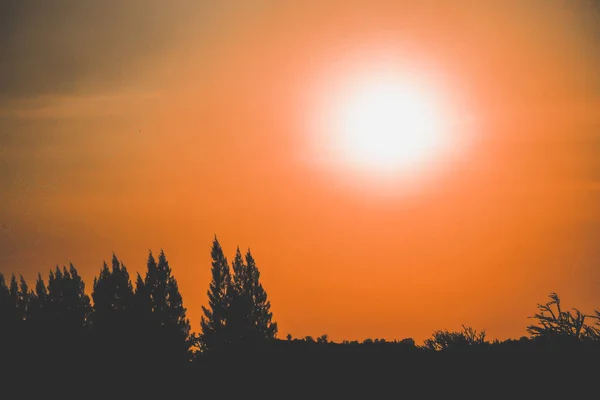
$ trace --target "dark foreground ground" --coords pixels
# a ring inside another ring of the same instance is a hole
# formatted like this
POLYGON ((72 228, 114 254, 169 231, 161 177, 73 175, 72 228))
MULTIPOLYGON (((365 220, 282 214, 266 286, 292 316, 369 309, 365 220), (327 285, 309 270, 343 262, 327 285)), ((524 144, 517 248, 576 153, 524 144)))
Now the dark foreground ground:
POLYGON ((178 398, 211 399, 416 399, 454 398, 505 399, 567 399, 600 397, 600 352, 595 349, 517 349, 428 352, 409 350, 398 351, 383 347, 357 348, 313 345, 294 347, 288 346, 199 357, 192 363, 179 367, 172 367, 121 360, 98 362, 88 358, 60 358, 20 362, 16 368, 4 367, 1 377, 2 390, 0 398, 144 399, 174 399, 178 398))

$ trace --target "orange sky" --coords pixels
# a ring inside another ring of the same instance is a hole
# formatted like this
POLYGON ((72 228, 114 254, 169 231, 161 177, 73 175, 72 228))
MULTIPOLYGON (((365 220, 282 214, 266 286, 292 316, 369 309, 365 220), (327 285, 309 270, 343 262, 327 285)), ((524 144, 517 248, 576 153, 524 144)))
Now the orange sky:
POLYGON ((420 343, 438 329, 460 330, 462 323, 487 332, 489 338, 517 338, 526 334, 527 318, 555 290, 566 305, 587 312, 600 307, 600 30, 600 8, 592 1, 419 2, 379 1, 230 1, 218 2, 101 1, 70 4, 40 1, 38 7, 0 3, 0 272, 22 274, 28 281, 56 266, 74 262, 90 289, 94 276, 114 251, 132 273, 144 269, 148 249, 164 250, 179 283, 193 328, 196 332, 210 277, 210 245, 216 233, 230 260, 238 246, 252 249, 282 337, 328 334, 332 341, 411 337, 420 343), (333 162, 312 122, 338 86, 351 85, 354 70, 366 70, 381 57, 391 57, 421 72, 470 122, 452 133, 470 138, 457 157, 439 162, 433 172, 415 169, 411 184, 390 181, 384 186, 352 168, 333 162))

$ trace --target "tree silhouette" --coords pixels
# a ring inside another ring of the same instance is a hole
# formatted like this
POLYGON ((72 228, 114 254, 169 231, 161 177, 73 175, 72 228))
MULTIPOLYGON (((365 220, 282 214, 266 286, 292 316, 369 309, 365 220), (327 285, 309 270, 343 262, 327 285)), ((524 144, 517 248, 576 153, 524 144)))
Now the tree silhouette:
POLYGON ((46 349, 55 358, 64 365, 76 363, 87 357, 84 350, 91 350, 86 342, 87 336, 88 319, 91 308, 90 298, 85 292, 85 285, 74 266, 70 264, 68 270, 64 265, 62 270, 57 266, 54 272, 50 271, 47 285, 48 295, 44 309, 48 323, 47 338, 52 347, 46 349))
POLYGON ((19 290, 16 278, 13 273, 8 286, 7 287, 4 275, 0 273, 0 318, 6 330, 12 331, 17 328, 18 324, 22 319, 22 315, 19 309, 19 290))
POLYGON ((31 293, 27 314, 28 321, 35 325, 37 330, 42 330, 45 323, 48 319, 49 313, 49 296, 47 288, 41 275, 38 273, 35 287, 35 291, 31 293))
POLYGON ((531 336, 539 341, 551 341, 558 342, 562 344, 572 344, 586 340, 593 340, 598 338, 598 330, 593 326, 586 324, 586 318, 599 318, 600 314, 596 311, 596 315, 586 315, 582 313, 576 308, 569 310, 563 310, 561 306, 561 301, 557 293, 553 292, 549 294, 550 300, 544 304, 536 304, 540 311, 529 318, 537 319, 539 325, 528 325, 527 330, 531 336))
POLYGON ((146 352, 150 354, 155 361, 160 362, 165 366, 180 364, 189 360, 191 346, 189 321, 186 317, 186 312, 176 279, 173 275, 163 250, 161 250, 157 263, 151 251, 149 252, 146 275, 144 281, 138 274, 134 299, 137 317, 147 319, 147 323, 144 324, 147 348, 146 352))
POLYGON ((91 310, 90 300, 89 296, 85 293, 85 285, 72 263, 68 270, 64 265, 62 270, 57 266, 54 272, 50 270, 48 282, 48 295, 50 314, 52 320, 66 329, 73 332, 78 331, 85 327, 88 321, 88 316, 91 310))
POLYGON ((21 321, 26 321, 27 319, 28 310, 32 295, 26 282, 22 275, 20 276, 20 280, 18 294, 17 296, 18 300, 17 308, 18 306, 18 315, 21 321))
POLYGON ((230 303, 227 310, 226 329, 229 343, 237 345, 249 345, 255 341, 255 333, 253 327, 253 322, 252 318, 253 310, 252 294, 250 288, 251 283, 246 264, 238 246, 232 264, 233 276, 229 294, 230 303))
POLYGON ((221 246, 215 235, 211 250, 212 265, 211 272, 212 278, 208 292, 208 307, 202 306, 203 314, 201 318, 201 332, 199 337, 200 347, 203 351, 219 350, 224 348, 228 343, 226 328, 227 313, 231 302, 232 288, 233 284, 229 265, 221 246))
MULTIPOLYGON (((18 337, 19 322, 18 301, 18 289, 15 288, 16 284, 16 279, 13 273, 8 287, 3 274, 0 273, 0 324, 1 322, 0 335, 1 345, 12 343, 15 338, 18 337)), ((10 347, 6 350, 12 350, 10 347)))
POLYGON ((242 290, 243 295, 250 297, 252 304, 251 318, 253 327, 258 333, 259 339, 269 340, 275 338, 278 330, 277 323, 273 321, 273 314, 270 309, 271 305, 266 292, 260 281, 260 273, 249 248, 245 256, 247 272, 247 282, 246 287, 242 290))
POLYGON ((51 307, 49 295, 46 285, 40 273, 38 273, 34 291, 30 292, 30 296, 26 313, 28 332, 28 337, 30 344, 31 353, 37 355, 38 359, 49 358, 52 348, 52 331, 51 311, 51 307))
POLYGON ((105 359, 114 359, 115 357, 128 358, 136 342, 135 321, 133 317, 134 308, 134 292, 126 266, 119 261, 113 253, 111 270, 105 261, 97 278, 94 278, 92 295, 93 303, 93 310, 90 316, 91 324, 98 344, 99 356, 105 359))
POLYGON ((431 338, 424 340, 424 348, 433 351, 456 350, 460 350, 476 348, 486 344, 485 338, 486 334, 485 330, 478 333, 471 327, 463 325, 462 324, 463 330, 458 332, 451 332, 447 330, 438 330, 433 333, 431 338))

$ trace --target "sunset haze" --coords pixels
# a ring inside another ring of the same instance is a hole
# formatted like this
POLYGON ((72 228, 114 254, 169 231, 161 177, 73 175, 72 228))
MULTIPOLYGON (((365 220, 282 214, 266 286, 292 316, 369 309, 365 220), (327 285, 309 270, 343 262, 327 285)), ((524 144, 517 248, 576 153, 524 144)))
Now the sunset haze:
POLYGON ((593 1, 218 1, 0 1, 0 273, 22 275, 32 286, 38 274, 72 262, 84 279, 88 293, 103 263, 116 254, 132 274, 144 271, 149 250, 166 253, 194 331, 198 331, 211 277, 211 247, 215 234, 231 262, 237 249, 252 250, 282 338, 327 335, 332 341, 412 338, 419 344, 437 329, 459 330, 463 324, 485 332, 491 340, 524 337, 531 317, 550 292, 558 292, 565 307, 590 312, 600 306, 600 4, 593 1), (442 107, 436 128, 445 141, 438 153, 406 163, 406 168, 376 173, 341 157, 335 137, 323 120, 357 84, 353 77, 378 73, 382 64, 394 66, 408 83, 420 82, 442 107))

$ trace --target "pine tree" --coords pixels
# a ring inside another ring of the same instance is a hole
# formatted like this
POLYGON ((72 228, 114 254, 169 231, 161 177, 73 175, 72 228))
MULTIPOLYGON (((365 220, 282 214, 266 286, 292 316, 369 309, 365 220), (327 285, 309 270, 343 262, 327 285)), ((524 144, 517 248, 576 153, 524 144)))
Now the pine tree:
POLYGON ((146 326, 150 346, 149 350, 155 353, 156 357, 167 363, 179 363, 189 361, 191 343, 190 338, 190 328, 189 321, 186 316, 186 310, 176 281, 163 250, 161 250, 157 264, 150 250, 147 265, 147 270, 145 279, 143 283, 140 276, 136 282, 135 302, 140 314, 149 316, 149 320, 146 326))
MULTIPOLYGON (((2 327, 0 330, 1 340, 8 340, 8 337, 3 337, 12 333, 16 316, 16 304, 9 288, 6 284, 4 275, 0 272, 0 323, 2 327)), ((5 341, 1 343, 9 343, 5 341)))
POLYGON ((15 344, 15 340, 19 337, 18 332, 18 317, 16 297, 14 290, 14 285, 16 281, 13 273, 10 283, 7 287, 4 276, 0 273, 0 351, 1 349, 0 367, 9 369, 14 368, 18 357, 15 344))
POLYGON ((9 323, 12 328, 16 329, 18 324, 22 319, 22 315, 20 315, 19 304, 19 289, 16 277, 14 273, 11 276, 10 283, 8 289, 8 298, 10 310, 10 321, 9 323))
POLYGON ((248 279, 247 291, 252 299, 252 312, 251 316, 252 322, 258 334, 258 339, 270 340, 275 338, 278 330, 277 323, 272 321, 274 314, 270 311, 271 305, 266 293, 260 281, 260 272, 251 253, 250 249, 248 249, 245 256, 248 279))
POLYGON ((249 344, 255 335, 253 331, 252 311, 253 307, 252 295, 250 287, 251 281, 249 280, 248 269, 238 245, 232 265, 233 276, 232 280, 232 284, 229 297, 231 302, 228 309, 226 325, 227 334, 229 342, 236 345, 249 344))
POLYGON ((27 283, 23 277, 24 276, 20 276, 20 279, 18 295, 18 313, 22 321, 27 320, 29 304, 31 300, 31 294, 28 287, 27 283))
POLYGON ((112 269, 109 269, 106 263, 104 263, 99 275, 94 281, 93 285, 92 298, 94 302, 94 308, 92 316, 92 321, 98 330, 105 328, 97 325, 105 323, 112 326, 105 327, 111 329, 116 324, 121 324, 130 318, 130 314, 134 304, 133 298, 134 294, 128 271, 125 265, 119 261, 115 254, 113 254, 112 263, 112 269))
POLYGON ((229 265, 216 236, 215 236, 211 250, 212 266, 211 270, 212 278, 208 292, 208 307, 201 306, 204 314, 201 318, 201 323, 200 346, 203 351, 218 350, 223 349, 228 342, 226 328, 227 314, 231 300, 232 286, 233 284, 229 265))
POLYGON ((163 250, 161 249, 159 256, 157 268, 159 277, 164 284, 164 307, 161 311, 160 324, 165 343, 165 347, 169 353, 173 355, 176 361, 187 362, 190 355, 189 353, 191 345, 190 340, 190 326, 189 321, 186 316, 186 311, 181 294, 179 290, 177 281, 172 272, 163 250))
POLYGON ((27 314, 27 318, 30 322, 35 323, 38 329, 42 329, 43 321, 48 318, 49 296, 48 291, 41 275, 39 273, 36 281, 35 290, 31 295, 27 314))
POLYGON ((30 298, 27 313, 27 319, 31 340, 31 350, 33 354, 37 354, 39 359, 45 358, 49 351, 52 342, 52 338, 50 334, 51 319, 51 307, 48 290, 40 273, 38 273, 34 291, 30 294, 30 298))
POLYGON ((98 277, 94 279, 92 297, 94 304, 93 311, 90 318, 100 353, 99 356, 112 358, 117 357, 123 360, 129 359, 128 355, 135 344, 136 335, 133 317, 134 297, 133 289, 126 266, 120 262, 113 252, 112 263, 112 269, 108 268, 106 261, 101 269, 98 277))
POLYGON ((91 310, 91 304, 89 296, 85 292, 85 285, 74 266, 70 264, 68 270, 64 265, 62 270, 57 267, 54 272, 50 271, 48 282, 48 309, 49 325, 48 338, 53 348, 47 350, 54 355, 50 357, 58 357, 60 361, 74 365, 88 357, 84 350, 91 350, 87 338, 88 317, 91 310))

